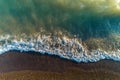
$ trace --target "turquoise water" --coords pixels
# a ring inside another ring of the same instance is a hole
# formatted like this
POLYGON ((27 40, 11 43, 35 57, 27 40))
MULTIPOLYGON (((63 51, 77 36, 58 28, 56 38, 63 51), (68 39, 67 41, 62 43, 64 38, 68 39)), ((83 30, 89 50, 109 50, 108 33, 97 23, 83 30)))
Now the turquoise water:
POLYGON ((118 0, 73 0, 21 0, 11 0, 13 1, 7 0, 0 0, 0 49, 1 53, 3 53, 7 51, 15 49, 20 50, 28 50, 26 51, 32 50, 40 52, 46 52, 50 54, 55 54, 60 55, 64 57, 71 58, 71 57, 75 60, 77 59, 79 62, 84 61, 82 62, 89 61, 94 61, 94 60, 98 61, 98 60, 107 58, 110 59, 119 60, 120 46, 120 1, 118 0), (65 47, 62 50, 61 47, 65 47), (79 55, 79 57, 75 57, 79 55), (67 45, 70 44, 72 45, 67 45))

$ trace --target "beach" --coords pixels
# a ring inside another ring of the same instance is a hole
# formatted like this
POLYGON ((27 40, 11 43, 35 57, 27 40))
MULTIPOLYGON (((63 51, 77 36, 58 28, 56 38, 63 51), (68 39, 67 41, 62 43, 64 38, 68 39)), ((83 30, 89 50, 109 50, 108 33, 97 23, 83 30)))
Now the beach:
POLYGON ((120 0, 63 0, 0 0, 0 80, 120 80, 120 0))
POLYGON ((95 63, 78 63, 74 61, 72 61, 65 59, 59 57, 59 56, 44 54, 44 55, 39 53, 30 51, 28 52, 12 51, 10 51, 0 55, 0 80, 74 80, 102 80, 119 80, 120 78, 120 62, 118 62, 110 60, 102 60, 95 63))

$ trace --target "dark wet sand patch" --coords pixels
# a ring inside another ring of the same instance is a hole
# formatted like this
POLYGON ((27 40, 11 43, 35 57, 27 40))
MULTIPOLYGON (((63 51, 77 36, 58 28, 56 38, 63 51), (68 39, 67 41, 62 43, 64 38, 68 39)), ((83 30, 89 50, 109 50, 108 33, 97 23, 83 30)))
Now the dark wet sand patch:
POLYGON ((119 80, 120 78, 120 62, 118 62, 110 60, 102 60, 98 62, 94 63, 76 63, 76 62, 64 59, 59 58, 61 57, 48 55, 47 54, 43 55, 38 53, 32 52, 25 52, 21 53, 18 51, 11 51, 4 54, 0 55, 0 80, 36 80, 119 80))

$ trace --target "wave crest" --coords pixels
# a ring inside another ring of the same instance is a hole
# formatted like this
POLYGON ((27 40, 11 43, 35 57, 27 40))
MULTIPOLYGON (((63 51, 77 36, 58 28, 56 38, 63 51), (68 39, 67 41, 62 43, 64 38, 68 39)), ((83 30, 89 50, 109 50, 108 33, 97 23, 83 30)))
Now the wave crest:
POLYGON ((22 38, 16 37, 18 36, 2 35, 0 37, 0 54, 2 54, 8 51, 13 50, 20 50, 21 52, 24 51, 31 51, 40 52, 41 54, 45 54, 45 53, 53 55, 57 55, 63 58, 65 58, 76 61, 77 62, 94 62, 98 61, 102 59, 110 59, 118 61, 120 61, 120 50, 108 52, 101 50, 93 50, 90 52, 82 45, 82 41, 78 38, 74 37, 75 38, 68 38, 70 37, 63 35, 65 36, 59 37, 60 36, 47 35, 43 35, 39 34, 37 35, 36 36, 36 37, 31 36, 22 38))

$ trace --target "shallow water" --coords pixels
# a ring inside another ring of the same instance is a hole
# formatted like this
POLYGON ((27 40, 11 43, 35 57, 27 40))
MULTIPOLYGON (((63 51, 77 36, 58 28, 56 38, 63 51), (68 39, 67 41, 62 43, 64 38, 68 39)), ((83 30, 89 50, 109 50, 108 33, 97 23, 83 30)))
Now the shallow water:
POLYGON ((14 0, 11 1, 7 0, 1 0, 0 3, 0 36, 1 34, 0 43, 0 52, 3 53, 10 50, 16 50, 27 51, 31 50, 44 53, 59 55, 66 58, 71 59, 73 59, 79 62, 86 62, 90 61, 91 62, 97 61, 101 59, 106 59, 120 60, 120 14, 120 1, 118 0, 103 0, 99 1, 93 0, 73 0, 75 1, 69 0, 46 0, 48 1, 42 0, 22 0, 18 1, 14 0))

